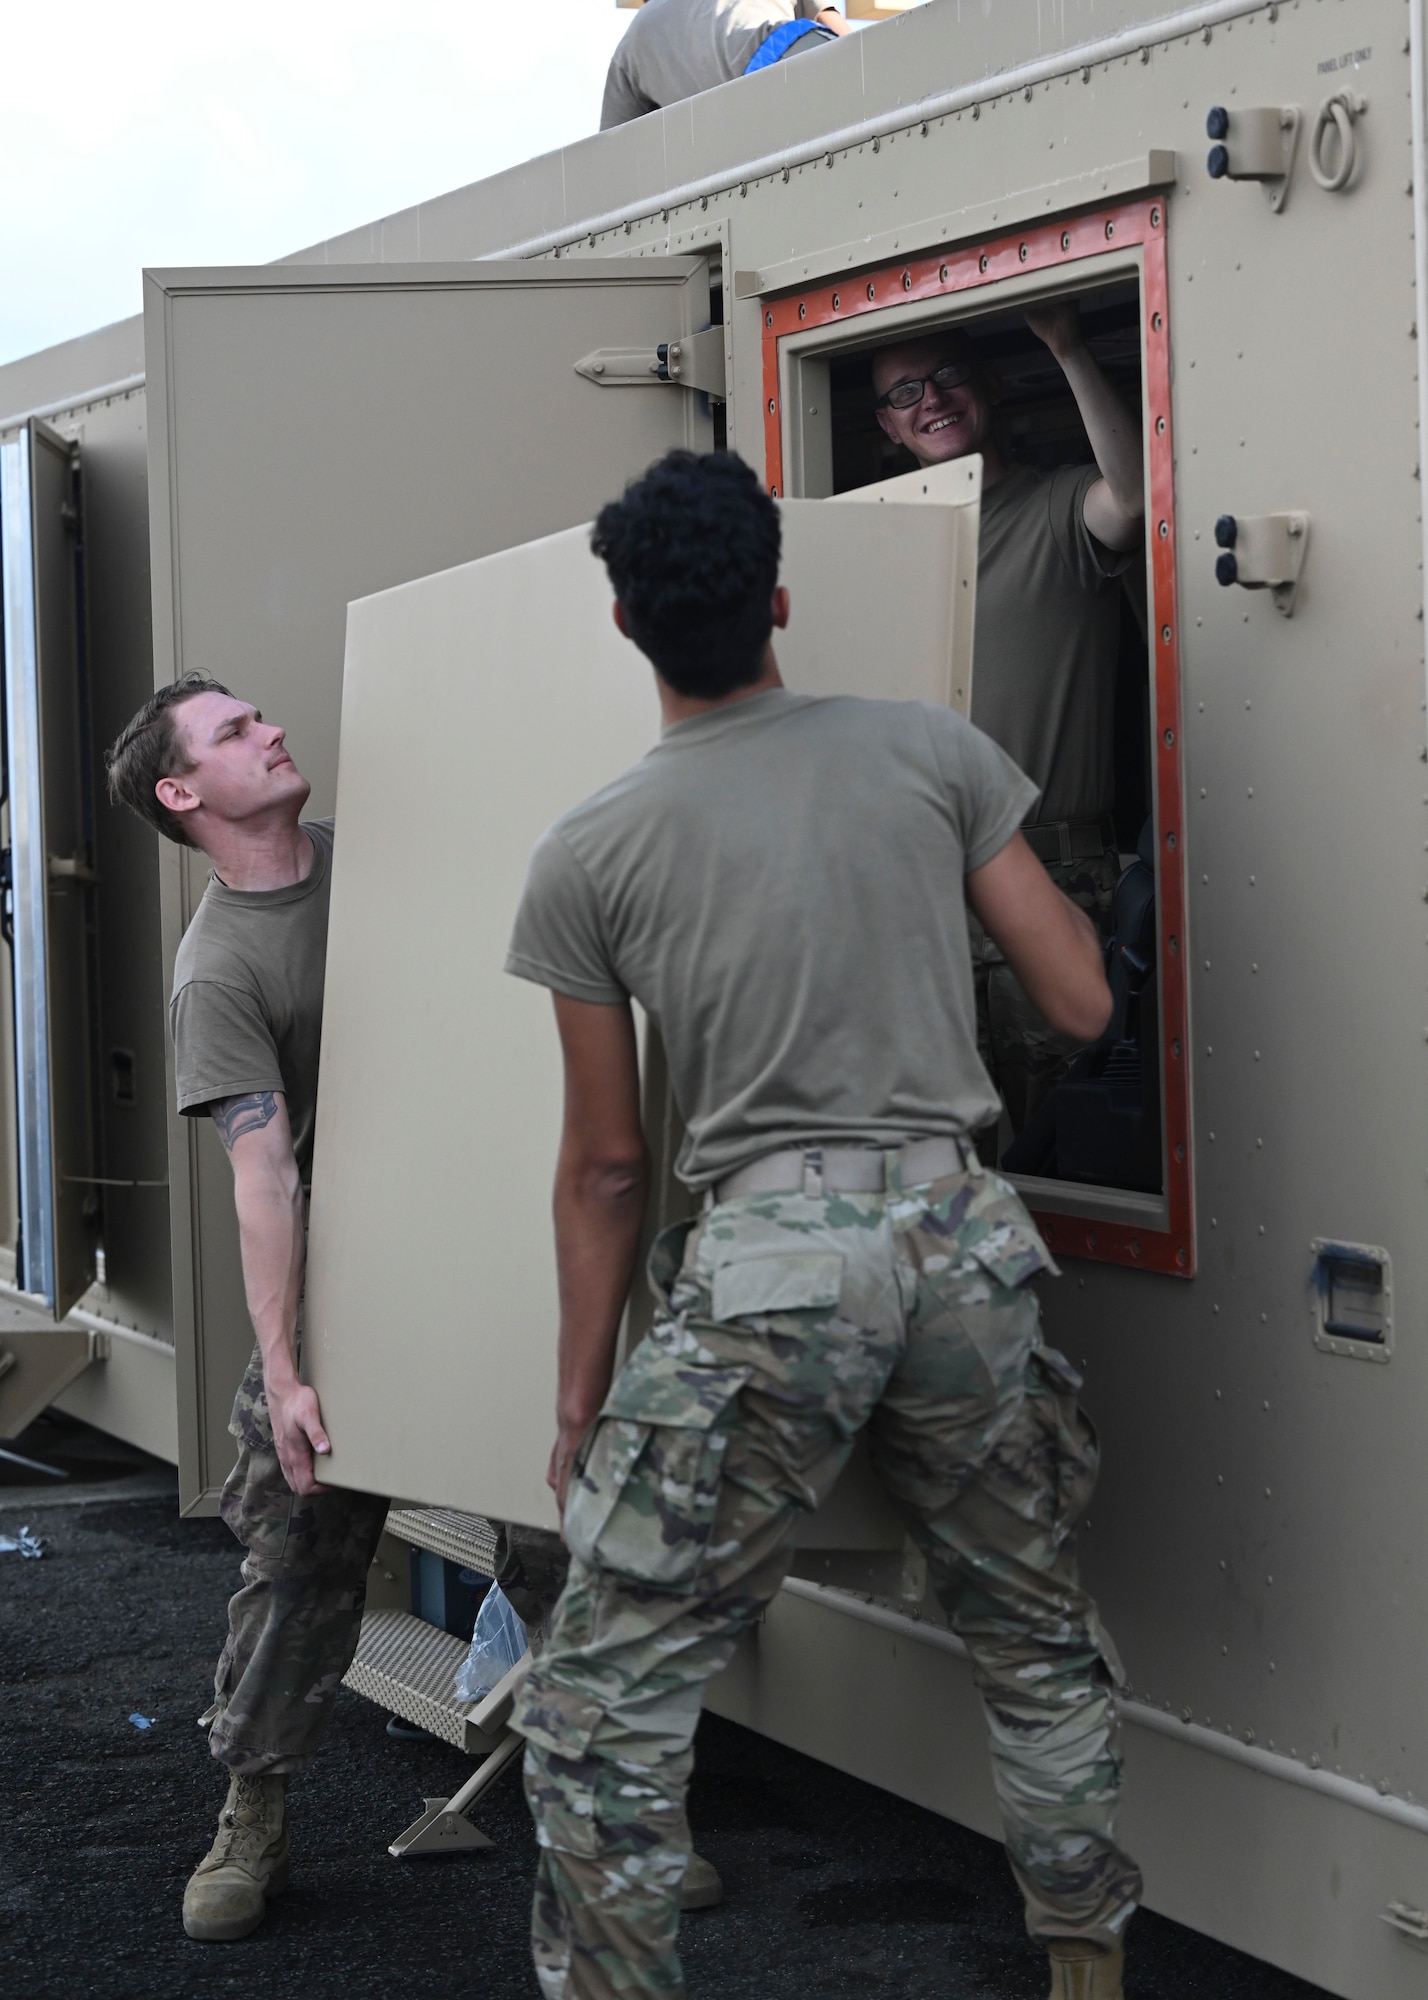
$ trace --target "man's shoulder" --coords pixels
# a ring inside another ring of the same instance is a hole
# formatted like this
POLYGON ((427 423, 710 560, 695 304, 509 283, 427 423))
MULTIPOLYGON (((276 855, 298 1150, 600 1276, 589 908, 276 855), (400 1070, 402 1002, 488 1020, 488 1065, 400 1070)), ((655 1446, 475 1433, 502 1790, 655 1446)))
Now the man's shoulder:
POLYGON ((180 941, 175 960, 172 993, 174 1000, 188 986, 201 983, 225 985, 253 992, 256 984, 248 957, 234 933, 230 911, 206 891, 180 941))

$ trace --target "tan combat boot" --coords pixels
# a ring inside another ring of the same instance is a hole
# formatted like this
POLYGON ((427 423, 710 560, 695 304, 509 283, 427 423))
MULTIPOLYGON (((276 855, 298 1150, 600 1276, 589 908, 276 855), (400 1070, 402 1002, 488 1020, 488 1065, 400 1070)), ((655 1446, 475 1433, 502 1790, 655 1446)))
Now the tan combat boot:
POLYGON ((696 1852, 692 1854, 680 1890, 680 1910, 685 1912, 717 1906, 724 1900, 724 1888, 717 1871, 711 1863, 696 1852))
POLYGON ((1122 1981, 1125 1954, 1120 1947, 1111 1950, 1080 1940, 1065 1939, 1050 1941, 1049 1948, 1052 1981, 1049 2000, 1124 2000, 1122 1981))
POLYGON ((247 1936, 263 1921, 267 1899, 287 1888, 289 1869, 285 1807, 286 1775, 232 1776, 213 1845, 186 1884, 183 1902, 183 1925, 188 1937, 206 1941, 229 1941, 247 1936))

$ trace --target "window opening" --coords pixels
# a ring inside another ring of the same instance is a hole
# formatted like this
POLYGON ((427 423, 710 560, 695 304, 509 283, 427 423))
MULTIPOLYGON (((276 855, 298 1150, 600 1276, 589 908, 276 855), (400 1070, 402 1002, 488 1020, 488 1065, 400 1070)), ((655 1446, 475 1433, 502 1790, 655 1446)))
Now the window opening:
MULTIPOLYGON (((1059 883, 1094 916, 1106 941, 1114 1007, 1108 1031, 1089 1049, 1051 1043, 1005 967, 979 967, 982 1039, 1005 1109, 983 1153, 1019 1179, 1054 1249, 1180 1273, 1193 1269, 1188 1151, 1177 647, 1163 204, 1153 200, 882 270, 764 303, 768 483, 783 491, 785 403, 802 419, 790 464, 810 489, 841 493, 915 469, 917 461, 878 420, 873 359, 880 348, 949 337, 985 386, 1006 479, 1056 476, 1050 492, 1062 493, 1096 457, 1073 390, 1052 350, 1029 326, 1025 312, 1050 298, 1077 300, 1083 340, 1106 382, 1146 425, 1145 541, 1096 586, 1095 671, 1069 670, 1063 686, 1077 691, 1054 716, 1049 782, 1028 837, 1059 883), (1090 858, 1086 825, 1042 817, 1071 796, 1056 780, 1057 761, 1078 738, 1093 746, 1094 790, 1098 854, 1090 858), (1008 277, 1019 281, 1011 297, 974 294, 1008 277), (1067 265, 1099 256, 1076 289, 1067 265), (888 307, 918 308, 905 332, 888 307), (1025 282, 1040 271, 1056 274, 1041 292, 1025 282), (928 300, 947 296, 946 317, 928 314, 928 300), (1140 248, 1107 269, 1105 251, 1140 248), (821 401, 828 415, 822 432, 809 423, 821 401)), ((986 677, 997 657, 985 634, 997 591, 983 589, 1000 513, 985 505, 972 716, 997 735, 986 677)))

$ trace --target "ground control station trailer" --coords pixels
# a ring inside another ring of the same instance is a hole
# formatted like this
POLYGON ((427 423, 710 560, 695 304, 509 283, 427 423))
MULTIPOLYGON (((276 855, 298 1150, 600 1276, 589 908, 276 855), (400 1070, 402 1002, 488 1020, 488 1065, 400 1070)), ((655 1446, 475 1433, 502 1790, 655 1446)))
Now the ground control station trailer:
MULTIPOLYGON (((935 0, 864 34, 263 269, 151 273, 144 318, 0 370, 14 1068, 4 1196, 17 1285, 63 1320, 27 1343, 5 1336, 4 1416, 49 1398, 179 1460, 185 1507, 208 1508, 227 1466, 226 1407, 247 1345, 225 1163, 209 1129, 168 1117, 163 1026, 167 969, 202 876, 95 798, 93 754, 155 682, 192 666, 229 678, 287 723, 320 812, 336 801, 345 645, 352 663, 353 755, 342 762, 344 825, 377 806, 372 713, 401 736, 450 690, 465 604, 509 636, 497 578, 576 550, 563 535, 668 443, 732 444, 792 503, 858 492, 893 475, 867 411, 867 348, 901 329, 962 322, 983 349, 1017 453, 1040 463, 1085 454, 1064 395, 1020 319, 1027 301, 1074 293, 1097 353, 1143 412, 1148 503, 1145 575, 1125 601, 1117 830, 1128 859, 1149 819, 1157 941, 1132 1050, 1140 1144, 1124 1173, 1031 1176, 1026 1192, 1066 1273, 1045 1300, 1051 1336, 1083 1367, 1106 1458, 1083 1558, 1127 1665, 1128 1839, 1145 1863, 1151 1905, 1357 2000, 1416 1995, 1428 1969, 1428 1750, 1419 1699, 1428 1635, 1422 1411, 1427 1406, 1428 812, 1423 663, 1424 25, 1421 0, 1302 0, 1180 8, 1128 0, 993 9, 935 0)), ((473 1200, 503 1133, 434 1159, 412 1151, 344 1226, 339 1173, 376 1113, 325 1083, 315 1203, 313 1366, 338 1438, 336 1476, 402 1494, 407 1538, 475 1560, 470 1515, 542 1508, 537 1478, 518 1509, 514 1465, 545 1450, 537 1409, 553 1336, 473 1200)), ((995 1825, 968 1669, 874 1506, 856 1491, 709 1699, 763 1731, 977 1826, 995 1825)), ((336 877, 333 941, 378 995, 395 976, 352 849, 336 877)), ((552 1042, 530 1015, 491 1106, 549 1130, 552 1042)), ((433 867, 495 937, 510 864, 472 843, 433 867)), ((550 746, 509 715, 510 768, 482 778, 546 806, 550 746)), ((457 986, 482 980, 446 937, 429 941, 419 983, 437 1016, 460 1019, 457 986)), ((845 586, 892 610, 887 530, 871 526, 845 586)), ((847 671, 878 692, 888 661, 871 645, 847 671)), ((473 785, 470 832, 490 826, 490 798, 473 785)))

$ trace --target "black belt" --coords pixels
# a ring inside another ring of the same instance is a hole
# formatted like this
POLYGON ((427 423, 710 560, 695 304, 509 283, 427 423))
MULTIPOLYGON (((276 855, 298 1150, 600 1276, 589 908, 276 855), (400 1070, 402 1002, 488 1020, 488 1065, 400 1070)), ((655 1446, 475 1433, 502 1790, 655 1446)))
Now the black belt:
POLYGON ((1024 826, 1021 830, 1033 852, 1043 864, 1068 864, 1076 860, 1097 858, 1103 854, 1117 851, 1114 821, 1107 815, 1096 820, 1052 823, 1024 826))

